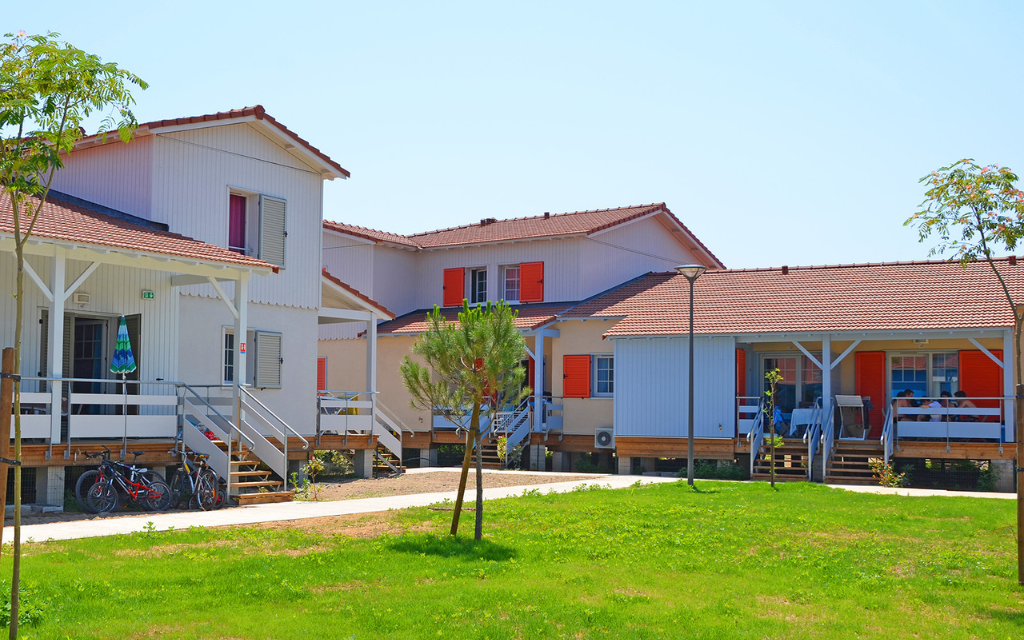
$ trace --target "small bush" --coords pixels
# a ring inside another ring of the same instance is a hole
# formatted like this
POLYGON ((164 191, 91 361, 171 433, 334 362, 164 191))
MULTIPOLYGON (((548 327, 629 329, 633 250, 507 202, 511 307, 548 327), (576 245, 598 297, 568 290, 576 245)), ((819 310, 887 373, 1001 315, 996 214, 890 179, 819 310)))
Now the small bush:
POLYGON ((880 460, 873 460, 869 462, 869 466, 875 478, 878 479, 881 486, 893 488, 905 487, 908 483, 905 473, 897 473, 891 464, 887 464, 880 460))
POLYGON ((599 465, 595 464, 591 459, 582 458, 576 462, 575 471, 581 473, 608 473, 605 469, 599 465))
MULTIPOLYGON (((694 477, 702 479, 737 480, 742 480, 746 479, 747 474, 742 466, 731 462, 725 464, 719 465, 717 461, 701 460, 696 460, 694 466, 694 477)), ((684 466, 679 472, 679 477, 687 477, 687 470, 684 466)))

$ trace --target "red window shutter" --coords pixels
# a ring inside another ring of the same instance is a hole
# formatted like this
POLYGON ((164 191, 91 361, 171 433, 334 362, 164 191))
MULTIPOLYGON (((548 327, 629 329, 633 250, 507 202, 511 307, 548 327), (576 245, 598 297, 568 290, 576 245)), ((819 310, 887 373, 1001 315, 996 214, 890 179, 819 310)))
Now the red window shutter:
POLYGON ((589 398, 591 394, 591 359, 589 355, 564 355, 563 360, 563 398, 589 398))
POLYGON ((736 396, 746 396, 746 351, 742 349, 736 349, 736 363, 737 379, 736 396))
POLYGON ((457 269, 445 269, 443 280, 443 306, 447 307, 456 306, 462 306, 465 296, 465 271, 462 267, 457 269))
POLYGON ((326 390, 326 358, 318 358, 317 363, 317 387, 318 391, 322 391, 326 390))
MULTIPOLYGON (((885 387, 886 373, 884 352, 856 352, 855 357, 855 395, 871 397, 872 409, 869 413, 868 420, 871 427, 869 438, 880 437, 884 426, 887 397, 885 387)), ((824 394, 830 395, 829 390, 824 390, 824 394)))
MULTIPOLYGON (((527 372, 526 373, 527 377, 526 381, 526 385, 533 389, 534 385, 535 367, 535 362, 532 357, 528 356, 527 372)), ((537 391, 535 388, 534 390, 535 394, 537 391)))
POLYGON ((520 302, 543 302, 544 298, 544 262, 531 262, 520 264, 520 302))
MULTIPOLYGON (((959 385, 969 398, 978 397, 1003 397, 1003 369, 980 350, 959 351, 959 385)), ((998 408, 1001 403, 997 400, 974 400, 974 404, 980 408, 998 408)), ((1003 361, 1003 350, 991 350, 992 354, 1003 361)), ((982 416, 978 418, 991 421, 994 416, 982 416)))

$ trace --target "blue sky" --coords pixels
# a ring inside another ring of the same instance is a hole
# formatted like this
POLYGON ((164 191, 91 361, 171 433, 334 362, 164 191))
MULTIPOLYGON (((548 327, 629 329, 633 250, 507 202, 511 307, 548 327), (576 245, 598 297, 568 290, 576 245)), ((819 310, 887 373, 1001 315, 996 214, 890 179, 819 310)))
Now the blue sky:
POLYGON ((964 156, 1024 171, 1024 49, 1018 26, 1024 22, 1024 4, 1013 2, 706 3, 702 2, 346 2, 152 3, 105 2, 102 12, 83 9, 83 2, 48 1, 4 7, 5 31, 56 31, 74 45, 116 62, 147 79, 152 88, 137 95, 140 121, 201 114, 257 104, 350 170, 353 178, 325 184, 325 217, 403 234, 473 222, 485 217, 513 217, 663 201, 730 268, 925 259, 928 250, 902 222, 922 200, 921 175, 964 156))

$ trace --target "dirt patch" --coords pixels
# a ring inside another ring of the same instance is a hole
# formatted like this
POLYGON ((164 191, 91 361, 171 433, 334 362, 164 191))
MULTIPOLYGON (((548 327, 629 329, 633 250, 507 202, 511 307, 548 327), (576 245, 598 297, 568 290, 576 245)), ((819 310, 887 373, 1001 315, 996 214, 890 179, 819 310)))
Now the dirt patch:
POLYGON ((295 520, 267 522, 244 526, 271 530, 290 529, 323 536, 343 536, 351 538, 374 538, 386 533, 395 534, 410 532, 427 532, 433 527, 430 523, 418 523, 414 526, 404 526, 396 522, 397 518, 395 514, 385 512, 372 514, 354 514, 295 520))
MULTIPOLYGON (((320 501, 328 501, 454 491, 458 489, 460 475, 458 471, 440 471, 427 473, 406 474, 394 476, 324 482, 319 493, 320 501)), ((553 476, 534 474, 502 474, 485 472, 483 486, 489 488, 533 485, 560 482, 578 482, 594 480, 595 476, 580 475, 576 476, 553 476)), ((467 491, 476 490, 475 474, 471 473, 468 479, 467 491)))

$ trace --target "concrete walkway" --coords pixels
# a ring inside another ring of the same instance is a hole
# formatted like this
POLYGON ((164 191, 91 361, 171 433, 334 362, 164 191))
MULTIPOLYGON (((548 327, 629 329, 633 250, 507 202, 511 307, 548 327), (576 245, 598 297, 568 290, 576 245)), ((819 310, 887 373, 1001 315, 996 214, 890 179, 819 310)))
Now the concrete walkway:
MULTIPOLYGON (((22 541, 61 540, 116 535, 141 531, 151 523, 155 530, 186 529, 192 526, 209 527, 228 526, 378 512, 402 508, 428 506, 446 500, 455 501, 456 491, 322 502, 301 501, 240 507, 210 512, 186 511, 39 524, 22 526, 22 541)), ((596 475, 587 480, 559 481, 560 477, 579 475, 570 473, 486 470, 491 474, 547 475, 551 477, 552 483, 483 489, 486 500, 517 496, 528 490, 563 493, 582 485, 598 485, 617 489, 629 487, 637 483, 648 484, 677 482, 678 478, 653 476, 596 475)), ((827 485, 833 488, 856 492, 919 497, 934 496, 1000 499, 1016 499, 1016 493, 965 492, 852 485, 827 485)), ((453 469, 413 469, 408 474, 440 472, 453 469)), ((4 527, 4 542, 13 540, 13 527, 4 527)), ((467 502, 475 501, 475 490, 467 493, 467 502)))

